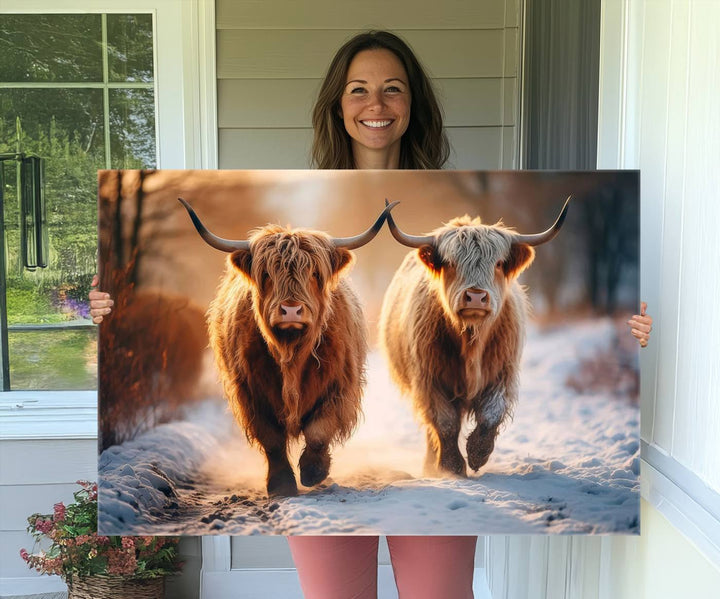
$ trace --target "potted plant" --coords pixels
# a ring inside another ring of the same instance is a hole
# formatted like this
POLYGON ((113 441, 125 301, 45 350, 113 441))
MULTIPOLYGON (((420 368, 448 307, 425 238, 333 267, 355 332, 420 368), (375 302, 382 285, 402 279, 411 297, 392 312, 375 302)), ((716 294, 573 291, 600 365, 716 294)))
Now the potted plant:
POLYGON ((32 554, 23 548, 19 553, 27 564, 42 574, 59 575, 68 584, 68 599, 163 599, 165 576, 181 571, 177 548, 178 539, 162 537, 110 537, 97 534, 97 484, 85 481, 77 481, 82 488, 74 493, 75 502, 66 506, 62 503, 55 504, 53 514, 33 514, 28 517, 28 532, 36 539, 32 554))

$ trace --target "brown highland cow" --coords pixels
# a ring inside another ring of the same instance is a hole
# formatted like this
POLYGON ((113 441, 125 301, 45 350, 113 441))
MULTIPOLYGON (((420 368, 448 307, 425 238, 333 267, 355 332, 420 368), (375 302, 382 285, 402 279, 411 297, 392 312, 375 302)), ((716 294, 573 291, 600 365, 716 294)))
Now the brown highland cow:
POLYGON ((426 236, 410 236, 400 231, 389 214, 388 221, 392 234, 400 243, 417 249, 406 256, 385 293, 380 322, 381 342, 388 357, 392 376, 403 392, 412 397, 416 413, 427 428, 426 474, 445 473, 466 476, 466 464, 457 444, 462 420, 467 414, 474 417, 475 427, 467 439, 468 465, 476 471, 485 464, 493 450, 499 427, 511 413, 518 396, 520 358, 525 335, 527 295, 515 279, 534 260, 534 247, 552 240, 558 233, 567 213, 569 198, 555 224, 542 234, 520 235, 499 223, 489 226, 467 216, 457 218, 426 236))
POLYGON ((335 239, 322 232, 268 225, 252 232, 248 241, 230 241, 216 237, 205 228, 187 203, 182 200, 198 231, 209 245, 230 253, 225 274, 208 311, 210 339, 227 398, 236 418, 250 440, 259 444, 268 461, 267 490, 269 495, 293 496, 298 492, 295 476, 287 455, 288 441, 304 436, 305 446, 299 461, 301 483, 309 488, 327 478, 331 461, 330 445, 346 440, 354 430, 359 416, 367 350, 366 325, 358 299, 344 278, 354 260, 351 251, 370 242, 381 228, 392 206, 386 208, 371 228, 355 238, 335 239))

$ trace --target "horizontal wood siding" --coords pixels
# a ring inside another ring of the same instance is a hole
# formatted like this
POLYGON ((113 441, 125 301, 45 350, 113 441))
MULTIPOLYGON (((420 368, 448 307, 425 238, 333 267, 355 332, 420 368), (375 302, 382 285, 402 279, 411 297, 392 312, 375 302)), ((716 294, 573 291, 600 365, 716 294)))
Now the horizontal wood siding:
POLYGON ((219 168, 308 168, 312 135, 310 115, 319 87, 334 52, 354 34, 372 28, 394 30, 409 42, 434 80, 445 114, 445 123, 453 148, 449 168, 511 168, 516 166, 519 73, 520 69, 520 0, 494 0, 478 3, 456 0, 443 4, 427 2, 333 2, 325 0, 309 5, 286 1, 279 3, 221 0, 217 2, 217 47, 219 168))
POLYGON ((217 3, 217 25, 219 29, 357 29, 360 24, 364 28, 380 28, 393 30, 410 29, 469 29, 500 28, 509 23, 516 27, 518 22, 518 3, 504 0, 484 0, 480 2, 469 2, 465 0, 447 0, 443 2, 414 2, 410 0, 391 2, 384 0, 366 0, 362 2, 339 2, 335 0, 314 0, 313 4, 298 2, 266 2, 262 0, 245 0, 241 1, 223 0, 217 3))
MULTIPOLYGON (((220 168, 265 169, 263 168, 296 169, 308 168, 307 158, 312 140, 312 129, 299 129, 243 128, 220 130, 219 141, 220 168)), ((449 168, 464 170, 499 169, 504 167, 501 161, 503 148, 502 143, 506 143, 509 152, 513 147, 514 127, 452 127, 446 129, 451 146, 451 155, 449 161, 449 168)), ((509 154, 506 159, 512 159, 509 154)))
MULTIPOLYGON (((218 99, 219 125, 220 129, 245 128, 310 128, 311 113, 322 79, 226 79, 218 81, 218 99)), ((447 79, 435 79, 438 95, 446 115, 445 122, 446 127, 515 125, 516 116, 514 106, 517 100, 516 78, 497 78, 475 79, 469 78, 447 79)))
POLYGON ((0 579, 31 577, 35 575, 19 557, 19 549, 24 548, 31 550, 34 541, 26 531, 27 517, 33 513, 52 513, 54 504, 61 501, 68 503, 73 500, 72 493, 80 488, 75 484, 77 480, 97 480, 97 439, 56 439, 52 440, 6 440, 0 441, 0 527, 0 579))
POLYGON ((0 470, 2 474, 2 485, 51 484, 66 482, 74 483, 77 479, 95 480, 97 476, 97 440, 69 440, 65 441, 49 440, 20 440, 18 441, 0 441, 0 470))
MULTIPOLYGON (((218 79, 237 78, 316 78, 323 77, 336 50, 347 40, 363 29, 355 31, 319 30, 219 30, 217 39, 218 57, 218 79)), ((461 78, 513 76, 517 74, 514 45, 514 35, 507 35, 507 43, 504 29, 482 30, 427 30, 397 31, 412 47, 433 78, 461 78)))

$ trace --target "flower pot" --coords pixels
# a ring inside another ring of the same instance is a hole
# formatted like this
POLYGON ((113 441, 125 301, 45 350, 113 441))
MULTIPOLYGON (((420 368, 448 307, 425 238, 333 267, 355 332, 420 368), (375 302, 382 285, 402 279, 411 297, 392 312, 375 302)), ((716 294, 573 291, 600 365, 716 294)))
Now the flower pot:
POLYGON ((68 582, 68 599, 163 599, 165 578, 161 577, 146 579, 128 578, 120 576, 91 576, 83 578, 75 578, 68 582))

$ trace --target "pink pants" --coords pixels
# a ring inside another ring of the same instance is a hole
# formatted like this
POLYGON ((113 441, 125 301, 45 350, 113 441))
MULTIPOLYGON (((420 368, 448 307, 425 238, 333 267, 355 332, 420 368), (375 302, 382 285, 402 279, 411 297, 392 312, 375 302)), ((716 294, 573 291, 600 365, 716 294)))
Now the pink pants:
MULTIPOLYGON (((399 599, 473 599, 472 585, 474 568, 474 559, 477 536, 389 536, 387 538, 399 599)), ((305 599, 377 599, 377 568, 378 536, 295 536, 288 539, 294 562, 298 572, 305 599)))

